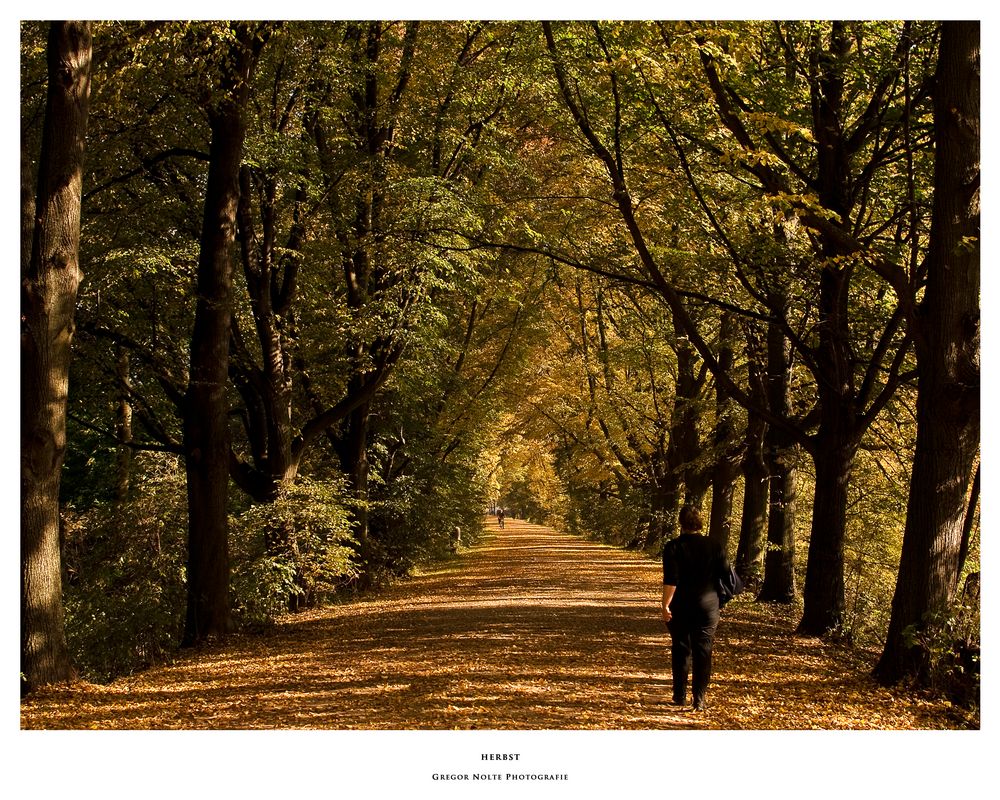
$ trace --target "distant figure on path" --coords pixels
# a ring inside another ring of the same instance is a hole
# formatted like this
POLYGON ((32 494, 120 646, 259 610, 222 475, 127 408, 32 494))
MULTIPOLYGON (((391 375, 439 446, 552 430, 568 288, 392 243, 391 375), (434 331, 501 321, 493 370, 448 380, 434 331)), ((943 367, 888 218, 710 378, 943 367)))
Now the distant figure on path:
POLYGON ((671 656, 673 684, 673 705, 685 705, 689 671, 692 673, 692 703, 694 711, 703 711, 710 677, 713 640, 720 616, 720 609, 716 581, 728 567, 721 545, 700 534, 703 527, 702 516, 695 506, 685 505, 680 512, 681 535, 666 544, 663 555, 663 577, 662 614, 670 632, 672 641, 671 656))
POLYGON ((504 529, 505 525, 505 513, 503 508, 497 508, 497 518, 498 524, 500 529, 504 529))

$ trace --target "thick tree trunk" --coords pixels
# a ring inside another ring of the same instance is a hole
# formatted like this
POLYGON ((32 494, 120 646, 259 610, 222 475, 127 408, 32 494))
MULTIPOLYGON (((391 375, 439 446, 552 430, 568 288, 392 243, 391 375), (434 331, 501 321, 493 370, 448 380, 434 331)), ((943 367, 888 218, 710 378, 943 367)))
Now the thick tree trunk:
POLYGON ((826 304, 821 296, 821 305, 836 309, 823 316, 828 332, 822 332, 819 354, 827 380, 819 385, 820 425, 811 448, 815 471, 813 512, 803 597, 804 607, 798 630, 799 634, 819 636, 840 631, 845 604, 844 591, 844 561, 849 483, 858 446, 859 424, 854 411, 854 390, 850 383, 851 368, 847 354, 846 311, 845 301, 839 297, 847 292, 840 275, 831 276, 830 294, 837 295, 826 304))
POLYGON ((80 279, 79 252, 82 175, 90 91, 91 27, 85 22, 52 22, 48 42, 48 92, 35 203, 22 200, 22 211, 33 213, 34 221, 22 220, 23 230, 32 229, 31 251, 22 280, 21 377, 21 660, 22 690, 73 678, 74 673, 65 642, 62 597, 59 530, 60 475, 66 449, 66 412, 75 306, 80 279))
MULTIPOLYGON (((764 578, 756 600, 789 603, 795 600, 795 510, 796 488, 795 445, 787 431, 771 425, 765 433, 765 443, 769 481, 768 545, 764 561, 764 578)), ((767 342, 767 390, 769 411, 776 416, 788 417, 789 358, 787 342, 780 328, 773 324, 768 327, 767 342)))
POLYGON ((799 634, 820 636, 839 631, 842 626, 844 609, 844 550, 849 483, 857 447, 853 442, 827 441, 820 437, 814 459, 816 474, 812 521, 805 582, 803 593, 804 609, 798 628, 799 634))
POLYGON ((230 64, 224 71, 219 98, 209 109, 211 128, 210 160, 200 249, 195 324, 192 336, 190 382, 186 398, 184 429, 189 517, 187 589, 188 597, 183 643, 187 646, 230 631, 227 504, 230 460, 228 379, 230 328, 233 303, 233 251, 239 190, 238 179, 245 134, 244 114, 249 94, 249 78, 256 54, 248 27, 238 26, 230 64))
MULTIPOLYGON (((819 344, 814 354, 819 368, 818 383, 820 422, 811 450, 817 472, 806 579, 803 595, 804 611, 797 630, 803 635, 821 635, 841 628, 844 606, 844 549, 849 481, 860 434, 854 378, 855 366, 850 338, 849 290, 854 267, 836 264, 820 267, 819 320, 819 344)), ((850 184, 851 162, 841 120, 845 84, 844 61, 853 44, 846 24, 834 21, 831 28, 830 47, 821 58, 814 107, 814 126, 817 136, 819 198, 824 207, 837 213, 843 222, 849 219, 852 202, 850 184)), ((820 237, 823 260, 840 255, 839 245, 834 236, 820 237)))
POLYGON ((927 625, 930 616, 947 608, 956 586, 963 527, 967 515, 969 491, 979 449, 980 422, 979 313, 980 272, 979 225, 980 127, 979 119, 980 27, 978 22, 944 22, 942 30, 934 109, 936 144, 934 207, 927 264, 928 282, 914 333, 919 371, 917 410, 918 432, 900 566, 886 644, 874 676, 887 685, 921 669, 921 653, 906 645, 905 631, 927 625))
POLYGON ((672 413, 669 450, 671 468, 684 484, 684 502, 700 508, 711 483, 711 473, 699 459, 702 449, 699 429, 702 413, 700 392, 705 380, 705 372, 698 372, 698 355, 688 339, 675 328, 677 347, 677 376, 674 408, 672 413))
MULTIPOLYGON (((812 521, 803 599, 805 608, 797 630, 800 634, 818 636, 837 631, 842 627, 844 607, 844 547, 846 531, 849 482, 862 428, 856 413, 856 393, 853 383, 853 363, 849 341, 848 287, 850 280, 850 268, 824 267, 820 279, 819 318, 819 345, 816 355, 823 379, 818 382, 820 421, 811 449, 816 474, 812 521)), ((835 197, 827 200, 834 208, 835 197)), ((829 255, 833 255, 835 249, 830 245, 829 255)))

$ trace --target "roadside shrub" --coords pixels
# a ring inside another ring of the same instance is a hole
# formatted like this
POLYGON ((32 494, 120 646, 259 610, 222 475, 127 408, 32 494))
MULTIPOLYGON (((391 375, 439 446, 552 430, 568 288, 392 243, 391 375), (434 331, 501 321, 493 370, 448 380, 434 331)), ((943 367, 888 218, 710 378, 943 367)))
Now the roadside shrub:
POLYGON ((568 530, 606 544, 623 547, 635 547, 645 539, 648 521, 643 522, 639 511, 648 505, 648 501, 637 490, 624 501, 606 486, 593 487, 577 483, 568 488, 568 512, 564 515, 568 530))
POLYGON ((146 453, 137 458, 132 492, 127 502, 106 501, 95 504, 81 514, 66 508, 63 517, 63 552, 66 637, 73 660, 85 679, 104 683, 118 676, 138 671, 166 658, 176 647, 181 633, 185 607, 186 499, 183 472, 174 456, 146 453))
POLYGON ((978 708, 980 703, 980 667, 981 649, 980 626, 980 577, 977 571, 967 577, 963 591, 949 607, 927 615, 921 626, 909 626, 903 633, 905 644, 918 650, 921 656, 921 668, 920 682, 948 697, 954 702, 967 708, 978 708))
POLYGON ((239 626, 254 628, 269 624, 282 612, 316 604, 358 576, 355 544, 350 532, 350 516, 344 501, 343 487, 340 482, 301 480, 294 485, 286 488, 274 502, 254 505, 231 518, 232 599, 234 619, 239 626))
MULTIPOLYGON (((136 459, 130 495, 126 501, 101 501, 81 513, 66 507, 63 516, 64 595, 67 639, 71 655, 83 678, 103 683, 171 658, 182 636, 186 603, 187 501, 183 466, 174 455, 143 453, 136 459)), ((287 610, 318 602, 356 577, 355 551, 349 532, 349 520, 340 483, 301 481, 271 504, 261 504, 232 515, 230 525, 231 595, 234 621, 239 629, 252 630, 266 626, 287 610)))
POLYGON ((388 485, 377 485, 376 500, 370 506, 372 539, 368 560, 368 580, 371 585, 384 584, 394 578, 409 574, 417 564, 443 559, 451 553, 452 537, 456 528, 460 528, 462 543, 473 543, 481 533, 483 515, 487 502, 481 481, 477 480, 473 467, 460 458, 443 463, 417 456, 412 459, 412 468, 409 474, 398 476, 388 485))

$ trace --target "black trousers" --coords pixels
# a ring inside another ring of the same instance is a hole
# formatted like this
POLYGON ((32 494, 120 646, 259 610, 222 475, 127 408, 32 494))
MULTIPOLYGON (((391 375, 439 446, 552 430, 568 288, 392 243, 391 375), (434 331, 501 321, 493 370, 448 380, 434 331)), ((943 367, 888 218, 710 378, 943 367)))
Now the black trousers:
POLYGON ((692 695, 694 704, 704 700, 711 675, 713 638, 719 621, 719 610, 688 614, 674 615, 668 626, 672 641, 672 652, 673 700, 678 703, 685 702, 689 673, 691 677, 692 695))

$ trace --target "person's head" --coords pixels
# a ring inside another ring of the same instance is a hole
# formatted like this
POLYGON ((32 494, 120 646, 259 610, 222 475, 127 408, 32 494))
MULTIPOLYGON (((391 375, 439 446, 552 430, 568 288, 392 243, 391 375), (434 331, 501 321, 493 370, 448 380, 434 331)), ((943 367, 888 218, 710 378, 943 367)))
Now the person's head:
POLYGON ((704 526, 702 516, 698 508, 692 505, 685 505, 681 510, 679 516, 680 525, 682 532, 697 532, 702 530, 704 526))

